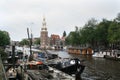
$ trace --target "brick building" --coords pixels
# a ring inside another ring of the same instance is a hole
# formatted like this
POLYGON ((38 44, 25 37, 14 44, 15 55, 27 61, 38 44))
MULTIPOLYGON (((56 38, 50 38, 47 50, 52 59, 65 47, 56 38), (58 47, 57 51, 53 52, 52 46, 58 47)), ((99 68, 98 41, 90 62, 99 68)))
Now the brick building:
POLYGON ((60 36, 58 35, 52 34, 50 38, 50 45, 53 46, 60 45, 60 36))
POLYGON ((46 25, 45 16, 43 19, 41 31, 40 42, 41 40, 41 48, 46 48, 47 47, 49 43, 48 42, 48 33, 46 25))

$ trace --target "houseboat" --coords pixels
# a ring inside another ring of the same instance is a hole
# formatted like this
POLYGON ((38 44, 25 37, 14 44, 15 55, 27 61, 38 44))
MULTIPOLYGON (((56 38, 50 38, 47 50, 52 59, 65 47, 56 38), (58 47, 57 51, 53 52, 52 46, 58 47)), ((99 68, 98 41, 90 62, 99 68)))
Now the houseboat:
POLYGON ((69 47, 68 49, 68 53, 71 54, 76 54, 81 55, 79 54, 88 55, 92 55, 93 54, 93 50, 90 48, 85 48, 73 47, 69 47))

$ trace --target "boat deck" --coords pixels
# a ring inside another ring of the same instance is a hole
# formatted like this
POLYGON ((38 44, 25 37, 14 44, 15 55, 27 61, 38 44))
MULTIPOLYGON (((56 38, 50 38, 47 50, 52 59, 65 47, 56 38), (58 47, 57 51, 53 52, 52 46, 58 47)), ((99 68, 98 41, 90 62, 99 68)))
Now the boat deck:
POLYGON ((71 76, 60 71, 52 68, 50 67, 49 66, 49 70, 41 69, 43 70, 27 70, 26 75, 28 75, 31 79, 36 80, 75 80, 75 77, 71 76))

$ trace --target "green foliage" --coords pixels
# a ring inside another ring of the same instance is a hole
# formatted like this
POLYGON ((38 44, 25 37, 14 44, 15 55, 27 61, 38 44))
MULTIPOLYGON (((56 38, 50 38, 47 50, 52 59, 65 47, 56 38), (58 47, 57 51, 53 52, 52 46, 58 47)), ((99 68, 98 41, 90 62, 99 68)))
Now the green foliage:
POLYGON ((79 40, 78 38, 79 42, 80 43, 76 43, 80 45, 81 44, 88 44, 95 45, 93 43, 95 40, 95 32, 97 21, 93 18, 91 19, 85 24, 83 28, 79 29, 78 33, 79 31, 79 40))
POLYGON ((5 31, 1 31, 0 29, 0 46, 3 47, 10 44, 10 40, 9 33, 5 31))
POLYGON ((0 48, 0 53, 2 60, 6 59, 7 57, 7 53, 4 52, 4 49, 0 48))
MULTIPOLYGON (((74 45, 78 46, 84 44, 89 44, 91 47, 98 48, 99 45, 99 47, 108 48, 110 44, 114 43, 114 44, 120 43, 120 12, 117 17, 118 18, 116 18, 112 21, 108 21, 107 19, 103 19, 101 22, 97 23, 97 21, 93 18, 86 23, 83 27, 79 29, 76 25, 75 30, 75 31, 69 33, 69 34, 66 39, 66 43, 70 45, 74 45)), ((117 45, 120 46, 119 44, 117 45)))
POLYGON ((63 32, 63 37, 66 37, 66 31, 63 32))
POLYGON ((39 45, 40 45, 40 38, 37 38, 34 42, 34 44, 39 45))
POLYGON ((67 37, 65 41, 67 45, 71 45, 75 46, 80 43, 79 38, 80 40, 79 36, 80 37, 79 31, 77 25, 75 28, 75 31, 71 32, 70 33, 67 37))
POLYGON ((113 21, 110 26, 108 30, 109 36, 108 34, 108 39, 111 43, 115 43, 120 41, 120 23, 119 23, 115 21, 113 21))
POLYGON ((72 44, 72 33, 74 32, 70 32, 68 36, 66 38, 65 43, 68 45, 72 44))
POLYGON ((120 13, 118 13, 117 18, 115 20, 118 22, 120 22, 120 13))
POLYGON ((29 43, 28 39, 22 39, 24 40, 20 41, 20 45, 29 45, 29 43))
POLYGON ((103 19, 102 22, 101 22, 97 25, 96 32, 96 37, 97 45, 101 45, 102 47, 102 45, 106 47, 107 47, 109 42, 108 41, 107 36, 108 38, 108 29, 111 23, 112 22, 105 19, 103 19))

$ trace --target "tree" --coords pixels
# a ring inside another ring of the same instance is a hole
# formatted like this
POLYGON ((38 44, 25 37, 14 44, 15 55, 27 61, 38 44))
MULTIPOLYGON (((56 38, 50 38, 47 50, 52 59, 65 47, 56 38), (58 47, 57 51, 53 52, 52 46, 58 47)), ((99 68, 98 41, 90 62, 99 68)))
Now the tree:
POLYGON ((93 48, 102 48, 106 49, 110 47, 109 45, 113 44, 114 45, 120 49, 120 12, 117 16, 117 18, 116 18, 112 21, 108 21, 107 19, 103 19, 101 22, 97 23, 97 22, 98 21, 93 18, 88 21, 82 28, 78 29, 77 25, 75 28, 75 31, 69 33, 69 34, 66 39, 66 43, 73 45, 81 45, 88 44, 93 48))
POLYGON ((70 32, 68 36, 66 37, 65 42, 67 45, 73 45, 74 43, 74 32, 70 32))
POLYGON ((117 18, 115 20, 118 22, 120 22, 120 13, 118 13, 117 18))
POLYGON ((0 54, 2 59, 4 60, 7 56, 8 55, 4 52, 5 46, 10 44, 10 40, 9 33, 5 31, 1 31, 0 29, 0 54))
POLYGON ((76 25, 75 27, 75 31, 70 32, 65 41, 66 43, 66 44, 70 45, 77 46, 80 44, 80 40, 78 39, 80 39, 78 27, 76 25))
POLYGON ((0 47, 5 47, 5 46, 10 44, 10 40, 9 33, 5 31, 1 31, 0 29, 0 47))
POLYGON ((3 60, 7 58, 7 53, 5 53, 3 48, 0 48, 0 55, 2 59, 3 60))
POLYGON ((108 36, 109 43, 113 44, 114 45, 119 45, 116 43, 120 43, 120 23, 116 21, 112 21, 114 22, 111 22, 111 24, 108 30, 109 35, 108 36))
POLYGON ((63 32, 63 37, 66 37, 66 31, 63 32))
POLYGON ((96 40, 96 46, 102 47, 103 48, 107 48, 109 43, 108 42, 108 38, 107 40, 108 34, 108 29, 111 23, 112 22, 105 19, 103 19, 97 26, 97 28, 95 32, 96 32, 95 36, 96 40))
POLYGON ((80 40, 82 44, 91 44, 89 45, 94 46, 95 38, 95 31, 97 23, 97 20, 96 20, 93 18, 91 19, 86 23, 82 29, 80 29, 80 35, 81 39, 80 40))
POLYGON ((24 40, 20 41, 20 45, 29 45, 29 41, 26 39, 22 39, 24 40))
POLYGON ((34 42, 34 44, 39 45, 40 45, 40 38, 37 38, 34 42))

